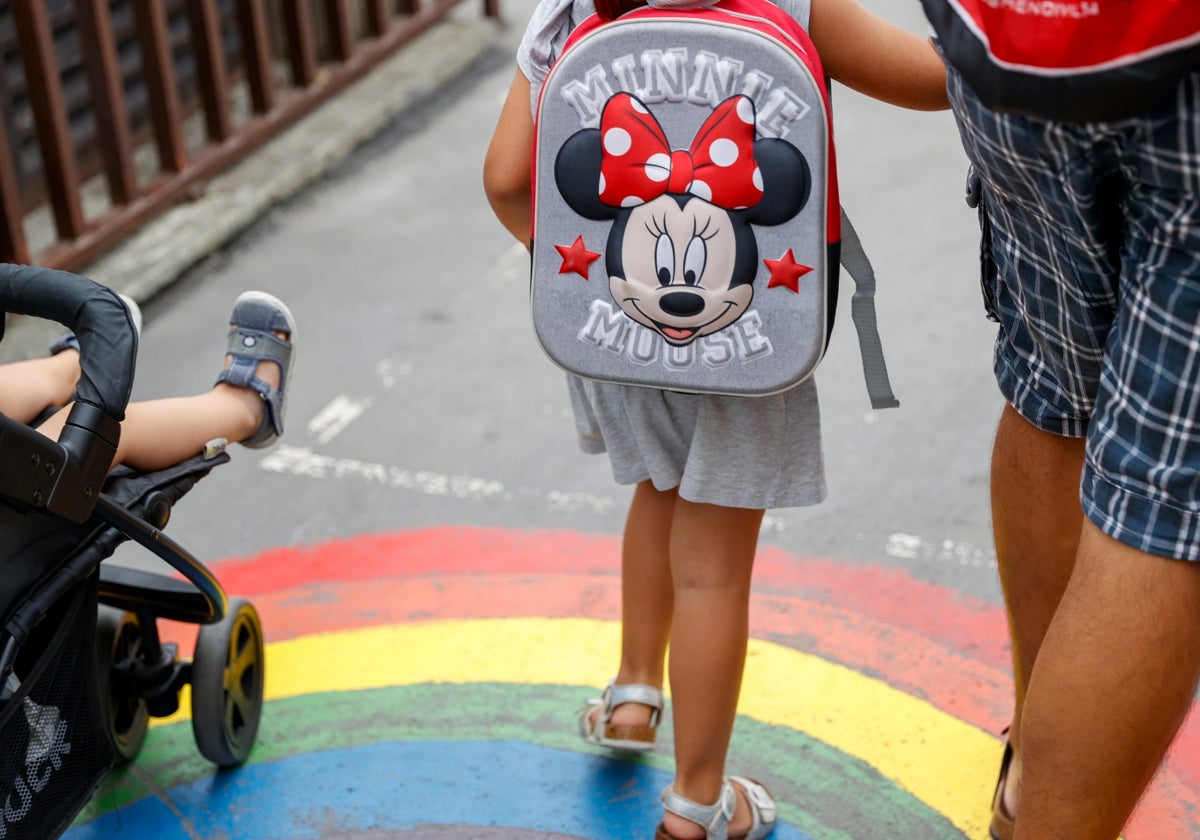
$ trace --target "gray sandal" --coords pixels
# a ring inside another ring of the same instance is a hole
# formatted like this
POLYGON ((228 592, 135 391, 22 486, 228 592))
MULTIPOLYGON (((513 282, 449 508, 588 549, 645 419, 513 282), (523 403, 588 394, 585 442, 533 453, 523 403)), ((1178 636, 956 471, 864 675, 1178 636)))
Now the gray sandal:
MULTIPOLYGON (((717 802, 706 806, 687 799, 675 793, 672 786, 665 788, 660 796, 664 810, 705 828, 707 840, 760 840, 766 837, 774 830, 777 820, 777 806, 769 791, 762 784, 744 777, 732 776, 725 779, 717 802), (753 820, 748 833, 732 836, 728 835, 728 825, 735 812, 737 801, 736 784, 744 790, 753 820)), ((655 840, 674 840, 661 823, 656 830, 655 840)))
POLYGON ((233 327, 228 334, 227 355, 231 357, 231 364, 218 375, 216 384, 224 383, 253 390, 262 398, 264 409, 262 424, 254 434, 240 442, 249 448, 262 448, 270 445, 283 433, 287 388, 294 351, 295 321, 287 306, 273 295, 258 291, 247 291, 238 297, 229 319, 233 327), (262 361, 274 362, 280 368, 280 387, 274 388, 255 374, 262 361), (291 339, 280 339, 274 332, 285 332, 291 339))
POLYGON ((663 691, 650 685, 636 684, 616 685, 610 682, 600 698, 589 700, 579 712, 580 735, 589 743, 617 750, 632 751, 647 751, 653 749, 657 730, 664 706, 663 691), (612 723, 612 712, 617 706, 633 702, 651 707, 651 715, 648 723, 644 725, 621 725, 612 723))

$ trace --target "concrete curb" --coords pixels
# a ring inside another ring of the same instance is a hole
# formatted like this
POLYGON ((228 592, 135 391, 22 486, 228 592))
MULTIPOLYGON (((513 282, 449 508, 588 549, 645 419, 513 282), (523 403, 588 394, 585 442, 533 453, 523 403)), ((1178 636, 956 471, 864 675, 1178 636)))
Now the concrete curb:
MULTIPOLYGON (((301 192, 375 135, 404 110, 458 79, 496 42, 500 29, 496 21, 463 15, 436 24, 354 84, 229 170, 207 183, 202 197, 178 206, 147 225, 114 250, 78 272, 140 301, 149 299, 260 220, 271 207, 301 192)), ((10 317, 0 349, 0 362, 45 355, 49 337, 63 331, 55 325, 30 319, 10 317)))

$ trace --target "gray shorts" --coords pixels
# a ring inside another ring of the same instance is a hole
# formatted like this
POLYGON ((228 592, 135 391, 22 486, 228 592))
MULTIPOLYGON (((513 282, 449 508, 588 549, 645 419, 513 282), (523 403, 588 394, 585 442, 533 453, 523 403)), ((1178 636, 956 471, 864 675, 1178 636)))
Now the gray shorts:
POLYGON ((965 149, 980 182, 982 284, 987 312, 999 325, 994 360, 996 378, 1005 397, 1026 420, 1051 433, 1086 438, 1086 458, 1080 493, 1085 514, 1109 535, 1150 554, 1200 560, 1200 72, 1183 79, 1172 102, 1130 120, 1081 125, 1047 122, 987 111, 951 69, 948 88, 965 149))
POLYGON ((615 481, 624 485, 650 480, 659 491, 678 487, 680 496, 692 502, 740 508, 766 509, 813 505, 823 500, 826 494, 817 390, 812 378, 780 394, 753 397, 685 394, 640 387, 595 382, 567 375, 580 446, 588 453, 608 453, 615 481))

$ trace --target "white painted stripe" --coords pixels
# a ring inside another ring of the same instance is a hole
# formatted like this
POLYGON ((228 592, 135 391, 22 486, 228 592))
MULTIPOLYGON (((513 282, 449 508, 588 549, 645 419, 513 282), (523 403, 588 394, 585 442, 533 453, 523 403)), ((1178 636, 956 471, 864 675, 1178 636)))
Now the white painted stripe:
POLYGON ((997 563, 993 548, 945 539, 930 541, 919 536, 902 533, 894 533, 888 539, 884 553, 896 559, 933 561, 966 567, 996 569, 997 563))
MULTIPOLYGON (((358 480, 397 490, 464 500, 501 500, 508 502, 520 500, 554 512, 607 514, 626 502, 612 495, 555 489, 544 491, 506 487, 503 482, 482 477, 446 474, 427 470, 415 470, 349 458, 336 458, 315 452, 310 448, 279 443, 259 463, 260 468, 268 472, 325 480, 358 480)), ((766 515, 761 528, 763 533, 780 533, 788 527, 782 518, 766 515)))
POLYGON ((501 482, 471 476, 451 475, 425 470, 410 470, 395 466, 349 458, 337 458, 317 453, 308 448, 281 444, 260 461, 260 467, 266 471, 327 480, 360 480, 395 489, 417 492, 425 495, 469 499, 483 499, 506 495, 506 488, 501 482))
POLYGON ((408 362, 398 364, 392 360, 385 358, 376 364, 374 370, 376 376, 385 388, 392 388, 399 377, 411 374, 414 366, 408 362))
POLYGON ((309 435, 315 436, 318 442, 323 444, 331 441, 356 419, 361 416, 372 403, 371 398, 354 399, 346 395, 338 395, 313 417, 308 426, 309 435))

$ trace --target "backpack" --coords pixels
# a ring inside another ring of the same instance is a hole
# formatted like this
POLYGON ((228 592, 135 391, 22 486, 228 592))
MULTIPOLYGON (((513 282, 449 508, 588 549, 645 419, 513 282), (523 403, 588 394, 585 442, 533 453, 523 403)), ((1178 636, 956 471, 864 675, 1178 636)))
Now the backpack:
POLYGON ((839 260, 857 280, 851 313, 858 328, 869 392, 874 408, 895 406, 875 324, 873 271, 838 201, 828 84, 815 49, 802 25, 767 0, 721 0, 711 7, 664 10, 644 6, 607 23, 593 15, 575 28, 546 79, 537 104, 533 148, 532 320, 538 342, 554 363, 584 378, 686 392, 754 396, 782 392, 811 376, 826 350, 837 301, 839 260))
POLYGON ((992 110, 1022 113, 1043 119, 1081 123, 1114 120, 1134 116, 1170 97, 1183 75, 1200 67, 1200 3, 1195 0, 922 0, 924 10, 945 57, 981 101, 992 110))

